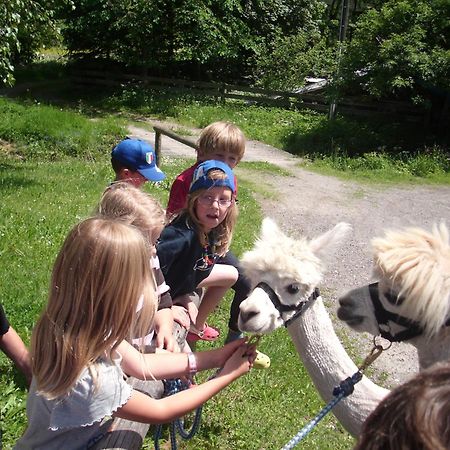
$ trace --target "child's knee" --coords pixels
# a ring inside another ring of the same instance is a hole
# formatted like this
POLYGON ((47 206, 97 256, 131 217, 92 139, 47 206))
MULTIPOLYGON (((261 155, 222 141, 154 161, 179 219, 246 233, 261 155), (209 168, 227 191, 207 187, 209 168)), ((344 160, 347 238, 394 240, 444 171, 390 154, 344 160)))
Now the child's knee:
POLYGON ((239 275, 237 269, 231 265, 219 264, 215 264, 209 276, 198 285, 201 287, 207 287, 216 286, 220 287, 231 288, 235 284, 237 280, 239 275))
POLYGON ((227 272, 226 276, 228 277, 229 285, 229 287, 231 287, 236 284, 237 280, 238 282, 239 275, 238 271, 235 267, 231 266, 223 266, 227 268, 227 272))
POLYGON ((218 284, 223 287, 230 288, 235 285, 237 281, 239 276, 238 272, 235 267, 228 265, 220 265, 220 271, 216 275, 220 281, 219 282, 218 284))

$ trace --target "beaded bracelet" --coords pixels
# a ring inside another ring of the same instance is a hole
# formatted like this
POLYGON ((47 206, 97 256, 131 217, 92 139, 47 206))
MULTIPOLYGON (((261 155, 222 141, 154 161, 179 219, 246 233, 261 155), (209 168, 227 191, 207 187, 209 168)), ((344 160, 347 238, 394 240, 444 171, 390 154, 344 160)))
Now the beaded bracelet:
POLYGON ((191 352, 187 354, 188 360, 189 374, 192 375, 196 374, 197 372, 197 361, 194 353, 192 352, 191 352))

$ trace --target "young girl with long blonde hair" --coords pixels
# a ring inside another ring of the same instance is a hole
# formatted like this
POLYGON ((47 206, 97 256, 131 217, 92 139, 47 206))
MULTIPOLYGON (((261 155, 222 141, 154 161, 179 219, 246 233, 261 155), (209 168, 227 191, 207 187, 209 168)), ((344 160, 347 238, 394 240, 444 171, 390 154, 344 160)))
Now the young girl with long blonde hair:
POLYGON ((146 238, 150 246, 151 252, 151 262, 157 286, 158 306, 154 322, 154 329, 150 330, 144 337, 140 336, 132 342, 138 344, 142 338, 147 347, 172 351, 179 350, 173 333, 174 319, 180 321, 178 311, 180 307, 173 306, 169 287, 165 282, 156 252, 155 244, 165 224, 165 212, 158 201, 154 197, 126 182, 116 182, 105 189, 95 212, 100 217, 112 219, 119 219, 138 228, 146 238))
POLYGON ((241 340, 216 350, 196 353, 167 353, 143 355, 124 341, 132 333, 145 333, 151 324, 157 305, 154 282, 150 265, 150 248, 143 235, 136 228, 117 220, 91 218, 81 222, 70 231, 57 257, 52 274, 48 302, 33 332, 31 346, 33 378, 27 402, 28 427, 15 449, 78 449, 91 447, 107 433, 110 425, 109 415, 149 423, 165 423, 183 415, 199 406, 244 373, 248 372, 255 358, 255 349, 241 340), (157 400, 132 389, 124 380, 124 371, 130 375, 141 378, 181 377, 196 371, 223 367, 216 377, 191 389, 157 400), (139 299, 143 299, 140 314, 136 315, 139 299), (150 372, 147 357, 152 357, 150 372))

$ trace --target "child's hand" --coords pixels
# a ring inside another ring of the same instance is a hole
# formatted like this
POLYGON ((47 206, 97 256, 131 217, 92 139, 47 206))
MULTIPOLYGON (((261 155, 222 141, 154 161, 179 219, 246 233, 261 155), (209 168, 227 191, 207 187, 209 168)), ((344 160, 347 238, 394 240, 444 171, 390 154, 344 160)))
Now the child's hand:
POLYGON ((225 345, 222 348, 215 350, 220 353, 220 360, 218 366, 223 368, 227 361, 236 351, 242 347, 248 348, 247 354, 251 360, 252 364, 256 356, 256 345, 250 345, 246 343, 247 337, 243 337, 245 338, 238 339, 229 343, 225 345))
POLYGON ((171 331, 164 332, 164 331, 165 330, 161 329, 156 336, 156 347, 159 349, 165 349, 170 352, 179 352, 180 350, 176 340, 171 331))
POLYGON ((217 367, 223 367, 226 362, 237 349, 247 341, 247 336, 243 338, 237 339, 227 344, 220 348, 211 351, 217 352, 218 356, 217 367))
POLYGON ((231 374, 237 378, 238 377, 248 372, 251 368, 256 357, 256 345, 249 345, 245 343, 242 343, 227 360, 220 374, 223 375, 231 374))
POLYGON ((177 297, 173 300, 172 313, 173 311, 174 320, 178 322, 182 326, 187 329, 189 329, 191 323, 195 323, 197 318, 198 313, 198 309, 194 302, 190 299, 189 295, 183 295, 177 297))
POLYGON ((181 326, 187 330, 189 330, 190 325, 191 321, 189 314, 186 308, 182 306, 178 305, 173 305, 172 308, 173 317, 175 322, 179 323, 181 326))

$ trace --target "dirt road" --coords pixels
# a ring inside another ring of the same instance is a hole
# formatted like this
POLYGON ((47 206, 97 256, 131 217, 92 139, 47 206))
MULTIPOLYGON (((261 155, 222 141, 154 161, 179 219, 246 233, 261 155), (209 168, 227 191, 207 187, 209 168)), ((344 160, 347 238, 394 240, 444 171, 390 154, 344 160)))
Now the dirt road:
MULTIPOLYGON (((357 343, 355 347, 360 348, 362 357, 370 349, 371 341, 368 335, 358 335, 340 324, 335 315, 339 295, 356 286, 364 284, 371 280, 371 268, 372 262, 370 246, 371 238, 381 235, 386 228, 394 228, 414 225, 430 229, 433 224, 443 220, 450 226, 450 187, 430 187, 426 186, 402 187, 377 187, 339 180, 309 172, 296 166, 299 160, 290 154, 258 142, 248 141, 244 161, 267 161, 288 170, 291 176, 277 175, 258 171, 256 179, 264 184, 266 190, 272 191, 271 200, 257 195, 264 215, 273 218, 283 230, 295 237, 301 235, 313 237, 329 229, 338 222, 345 221, 352 225, 353 233, 337 253, 337 257, 330 263, 328 272, 322 286, 323 297, 337 328, 348 336, 350 342, 357 343)), ((375 363, 376 375, 382 375, 388 387, 398 384, 418 370, 417 357, 409 344, 394 344, 387 354, 375 363)), ((163 136, 162 149, 163 156, 194 157, 194 150, 163 136)), ((154 134, 136 127, 129 127, 130 134, 154 142, 154 134)), ((239 178, 251 177, 253 172, 238 165, 236 172, 239 178)))

